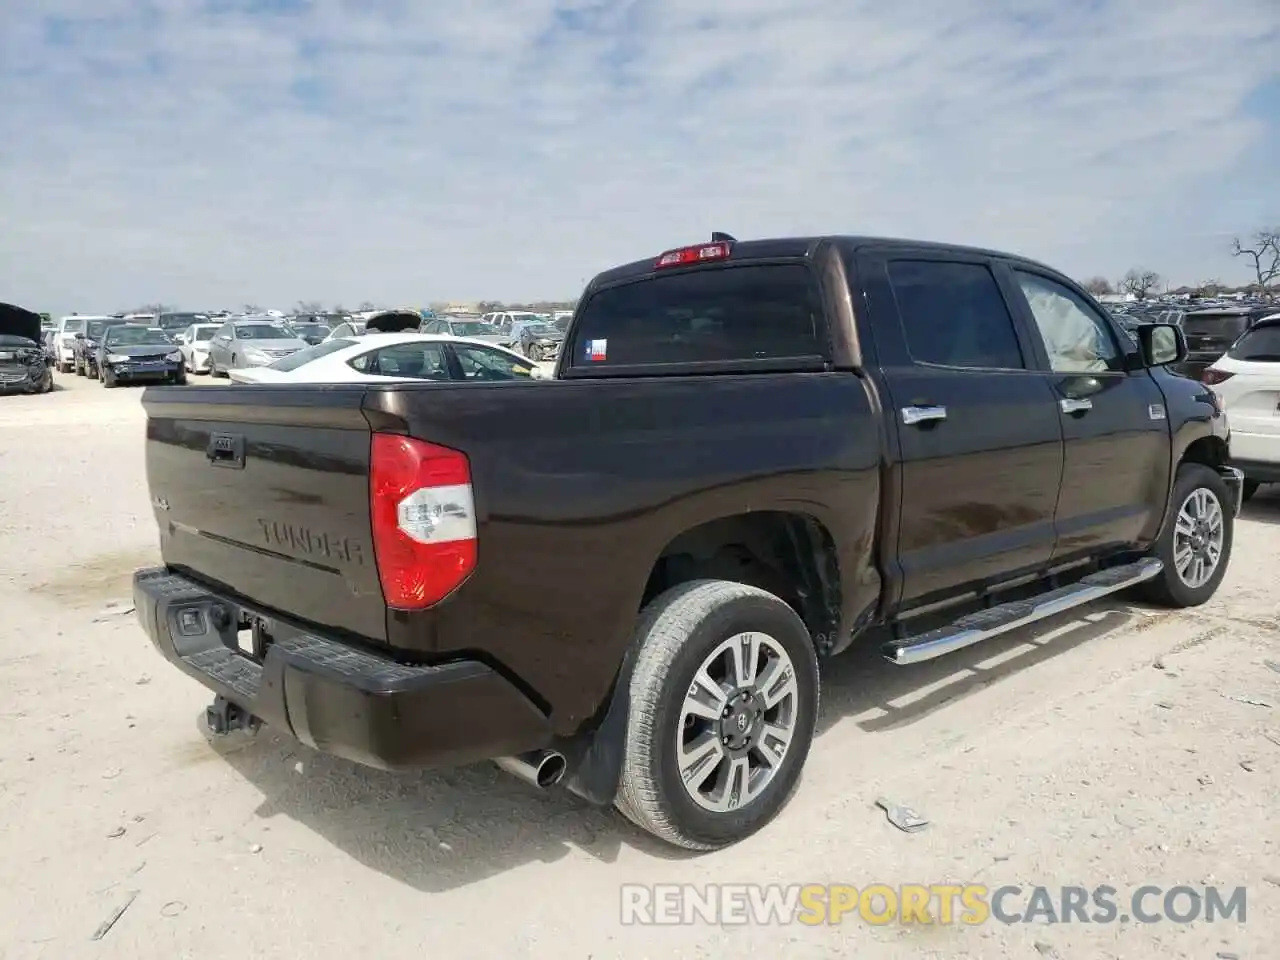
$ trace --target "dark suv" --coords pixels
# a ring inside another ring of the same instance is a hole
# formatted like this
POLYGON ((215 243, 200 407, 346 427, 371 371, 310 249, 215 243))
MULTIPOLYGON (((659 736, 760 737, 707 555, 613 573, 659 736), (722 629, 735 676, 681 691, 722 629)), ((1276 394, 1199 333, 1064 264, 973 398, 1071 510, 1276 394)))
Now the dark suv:
POLYGON ((1190 311, 1184 315, 1181 325, 1188 347, 1188 358, 1176 367, 1176 372, 1197 380, 1206 368, 1225 353, 1230 346, 1255 322, 1269 312, 1265 307, 1219 307, 1190 311))

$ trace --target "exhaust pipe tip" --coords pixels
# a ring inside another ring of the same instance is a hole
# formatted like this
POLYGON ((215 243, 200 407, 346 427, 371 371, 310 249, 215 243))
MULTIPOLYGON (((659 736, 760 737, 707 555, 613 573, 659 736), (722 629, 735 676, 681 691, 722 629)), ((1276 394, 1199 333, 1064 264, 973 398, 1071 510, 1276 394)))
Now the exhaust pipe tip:
POLYGON ((545 789, 555 785, 561 780, 567 769, 567 762, 563 754, 552 750, 541 750, 517 756, 498 758, 495 762, 500 768, 511 774, 540 789, 545 789))

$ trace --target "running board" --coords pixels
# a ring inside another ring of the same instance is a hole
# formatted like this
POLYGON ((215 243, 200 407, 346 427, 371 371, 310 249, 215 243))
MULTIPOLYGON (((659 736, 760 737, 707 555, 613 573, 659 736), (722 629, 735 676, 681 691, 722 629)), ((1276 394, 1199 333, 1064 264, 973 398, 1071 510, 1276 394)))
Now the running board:
POLYGON ((1156 577, 1163 569, 1163 562, 1155 558, 1145 558, 1137 562, 1096 572, 1073 584, 1024 600, 1005 603, 964 616, 947 626, 914 636, 892 641, 881 647, 884 657, 897 665, 908 665, 936 658, 1123 590, 1156 577))

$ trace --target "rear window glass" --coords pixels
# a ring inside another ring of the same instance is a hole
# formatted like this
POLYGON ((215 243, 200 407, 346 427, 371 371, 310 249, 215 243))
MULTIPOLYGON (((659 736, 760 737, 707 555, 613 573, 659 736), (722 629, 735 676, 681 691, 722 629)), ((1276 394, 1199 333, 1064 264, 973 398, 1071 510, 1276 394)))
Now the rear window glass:
POLYGON ((1280 363, 1280 326, 1267 325, 1247 332, 1234 343, 1228 351, 1228 356, 1234 359, 1244 361, 1280 363))
POLYGON ((813 283, 808 268, 800 263, 727 267, 655 277, 598 291, 584 305, 577 325, 572 363, 576 367, 620 366, 735 361, 824 355, 825 346, 813 283))
POLYGON ((1234 339, 1246 330, 1248 323, 1248 316, 1241 314, 1203 314, 1199 315, 1187 315, 1183 321, 1184 333, 1195 335, 1205 335, 1223 337, 1234 339))

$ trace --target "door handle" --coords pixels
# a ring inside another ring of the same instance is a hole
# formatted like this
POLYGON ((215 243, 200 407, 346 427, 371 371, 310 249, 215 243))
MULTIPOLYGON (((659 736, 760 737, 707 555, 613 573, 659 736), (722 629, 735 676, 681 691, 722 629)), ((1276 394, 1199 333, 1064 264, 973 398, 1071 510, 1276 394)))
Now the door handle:
POLYGON ((924 423, 946 420, 947 416, 946 406, 908 406, 901 409, 902 420, 905 425, 918 425, 924 423))
POLYGON ((1072 414, 1083 413, 1091 410, 1093 406, 1091 400, 1086 398, 1064 398, 1059 401, 1060 408, 1064 414, 1072 414))

